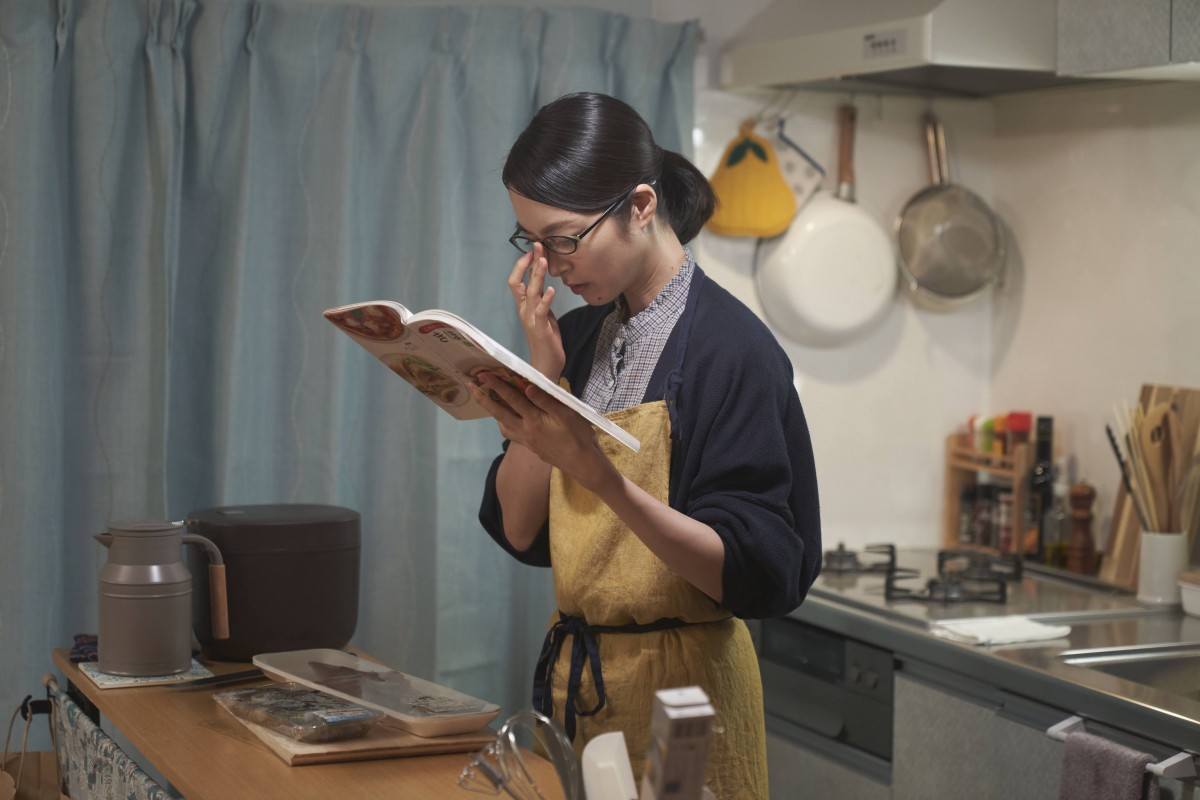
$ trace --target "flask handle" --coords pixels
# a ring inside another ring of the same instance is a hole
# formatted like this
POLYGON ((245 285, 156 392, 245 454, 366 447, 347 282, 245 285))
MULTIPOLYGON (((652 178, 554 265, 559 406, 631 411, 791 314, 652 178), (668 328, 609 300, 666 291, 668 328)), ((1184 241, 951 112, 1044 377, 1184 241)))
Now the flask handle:
POLYGON ((230 638, 227 597, 226 571, 220 551, 212 541, 198 534, 185 533, 182 540, 186 544, 192 544, 202 547, 209 556, 210 562, 208 567, 210 610, 213 637, 218 640, 226 640, 230 638))

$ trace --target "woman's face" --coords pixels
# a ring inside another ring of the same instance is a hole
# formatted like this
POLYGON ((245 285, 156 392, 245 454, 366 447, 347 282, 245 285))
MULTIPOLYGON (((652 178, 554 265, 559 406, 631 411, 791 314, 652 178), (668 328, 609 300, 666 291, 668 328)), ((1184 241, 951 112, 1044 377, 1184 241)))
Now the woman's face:
MULTIPOLYGON (((560 279, 567 288, 593 306, 606 305, 633 286, 643 271, 645 260, 644 246, 630 230, 623 230, 615 212, 604 219, 579 242, 576 251, 569 255, 561 255, 542 248, 550 275, 560 279)), ((531 238, 538 239, 557 234, 579 235, 601 216, 601 211, 583 213, 565 210, 534 201, 510 190, 509 194, 518 224, 531 238)))

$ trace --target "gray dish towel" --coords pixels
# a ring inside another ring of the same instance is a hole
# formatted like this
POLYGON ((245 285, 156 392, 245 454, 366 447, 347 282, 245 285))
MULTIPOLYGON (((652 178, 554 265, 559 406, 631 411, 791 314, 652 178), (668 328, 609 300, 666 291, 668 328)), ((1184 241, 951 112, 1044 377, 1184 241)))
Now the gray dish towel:
POLYGON ((1102 737, 1080 732, 1067 735, 1059 791, 1059 800, 1159 800, 1158 778, 1145 770, 1147 765, 1155 761, 1153 756, 1122 746, 1102 737))

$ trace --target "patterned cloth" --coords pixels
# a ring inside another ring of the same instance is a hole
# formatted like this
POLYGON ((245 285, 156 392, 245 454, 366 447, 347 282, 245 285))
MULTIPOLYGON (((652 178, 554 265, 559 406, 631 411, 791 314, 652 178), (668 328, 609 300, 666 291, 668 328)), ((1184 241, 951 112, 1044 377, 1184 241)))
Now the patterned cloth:
POLYGON ((177 797, 161 787, 102 730, 61 690, 52 695, 55 705, 55 722, 54 726, 60 768, 65 780, 70 797, 94 800, 170 800, 177 797))
POLYGON ((94 662, 98 661, 98 637, 93 634, 75 634, 74 643, 70 651, 69 660, 75 663, 88 662, 94 662))
POLYGON ((646 390, 666 342, 685 307, 694 266, 692 252, 686 248, 684 264, 646 309, 626 321, 627 308, 623 297, 617 297, 614 309, 603 322, 597 342, 590 376, 582 395, 583 401, 604 414, 642 404, 646 390))

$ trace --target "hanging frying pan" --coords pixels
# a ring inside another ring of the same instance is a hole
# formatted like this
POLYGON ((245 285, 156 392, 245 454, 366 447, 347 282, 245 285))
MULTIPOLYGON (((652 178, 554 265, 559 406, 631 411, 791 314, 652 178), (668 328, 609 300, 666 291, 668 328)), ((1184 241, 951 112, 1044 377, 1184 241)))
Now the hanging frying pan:
POLYGON ((1006 233, 1002 222, 978 196, 950 180, 944 132, 941 122, 932 114, 927 114, 924 124, 932 185, 920 191, 909 200, 896 221, 899 266, 910 291, 930 307, 944 309, 955 308, 972 300, 998 281, 1005 261, 1006 233))
POLYGON ((855 129, 855 108, 844 104, 838 112, 838 186, 836 194, 822 191, 809 200, 784 235, 765 245, 762 261, 756 272, 757 289, 766 314, 773 328, 800 344, 826 346, 845 342, 880 318, 895 294, 896 278, 892 241, 869 213, 854 202, 853 152, 855 129))

